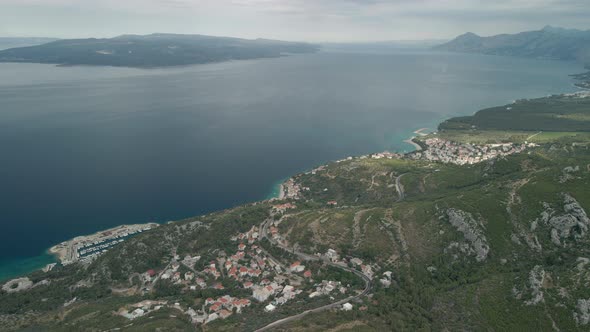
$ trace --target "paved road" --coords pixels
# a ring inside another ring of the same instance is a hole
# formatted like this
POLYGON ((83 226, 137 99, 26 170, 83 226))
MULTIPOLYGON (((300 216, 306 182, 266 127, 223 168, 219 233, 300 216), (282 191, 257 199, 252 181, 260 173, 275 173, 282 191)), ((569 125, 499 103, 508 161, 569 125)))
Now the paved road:
POLYGON ((365 288, 360 294, 348 297, 333 303, 316 308, 304 311, 304 312, 281 319, 271 323, 255 331, 260 332, 268 330, 290 322, 298 320, 311 313, 316 313, 339 307, 343 304, 367 295, 371 291, 372 287, 371 279, 359 271, 345 266, 334 263, 316 256, 300 252, 282 245, 278 243, 268 236, 268 226, 272 219, 267 219, 260 225, 261 232, 261 236, 268 239, 272 245, 296 255, 302 260, 313 261, 323 260, 327 264, 354 274, 362 278, 365 283, 365 288))

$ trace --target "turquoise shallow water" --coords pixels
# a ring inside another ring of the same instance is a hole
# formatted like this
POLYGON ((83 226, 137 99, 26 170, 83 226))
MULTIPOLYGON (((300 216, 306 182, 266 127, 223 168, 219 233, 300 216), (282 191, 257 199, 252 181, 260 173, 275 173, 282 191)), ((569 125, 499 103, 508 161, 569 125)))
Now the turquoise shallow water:
POLYGON ((442 120, 451 116, 470 114, 482 108, 510 102, 515 99, 574 91, 573 81, 566 75, 583 71, 581 66, 573 63, 486 56, 405 51, 386 54, 323 53, 262 60, 232 62, 180 68, 150 70, 92 67, 60 67, 30 64, 0 64, 0 150, 3 154, 0 172, 0 276, 13 276, 45 265, 52 258, 41 253, 53 245, 73 237, 122 224, 175 220, 270 197, 277 194, 277 183, 294 174, 336 159, 382 151, 409 151, 413 148, 402 140, 411 137, 414 130, 425 127, 433 128, 442 120))
POLYGON ((44 253, 39 255, 25 258, 15 258, 13 259, 0 261, 0 263, 3 267, 0 271, 0 281, 31 272, 32 271, 45 267, 48 264, 57 262, 54 256, 47 253, 44 253))

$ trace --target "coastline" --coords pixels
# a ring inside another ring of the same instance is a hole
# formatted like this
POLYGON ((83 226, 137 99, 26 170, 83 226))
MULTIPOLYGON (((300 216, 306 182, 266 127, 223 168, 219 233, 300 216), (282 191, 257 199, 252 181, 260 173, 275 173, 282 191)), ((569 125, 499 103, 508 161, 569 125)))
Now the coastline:
POLYGON ((62 265, 67 265, 79 261, 84 261, 93 259, 114 245, 123 241, 133 235, 158 227, 159 224, 151 222, 149 223, 139 224, 121 225, 104 230, 100 230, 92 234, 78 236, 74 238, 55 245, 48 249, 48 253, 53 254, 62 265))
POLYGON ((426 136, 429 134, 424 132, 428 130, 431 128, 425 127, 413 131, 414 136, 409 137, 411 138, 402 141, 413 146, 415 150, 413 151, 421 151, 422 147, 414 141, 415 138, 419 136, 426 136))
MULTIPOLYGON (((0 281, 2 281, 19 276, 25 275, 41 269, 49 264, 60 262, 65 256, 63 249, 56 248, 61 244, 66 243, 80 237, 80 236, 53 246, 47 249, 41 254, 37 256, 23 258, 2 262, 0 272, 0 281)), ((274 184, 272 190, 264 200, 275 199, 283 199, 287 198, 288 189, 284 184, 291 178, 289 177, 274 184)), ((408 153, 415 151, 421 151, 422 147, 413 140, 419 136, 424 136, 428 135, 426 132, 430 127, 425 127, 412 131, 413 135, 409 138, 401 141, 413 147, 408 153)), ((436 128, 437 124, 454 115, 449 115, 440 119, 435 125, 434 121, 430 128, 436 128)), ((102 230, 88 236, 92 236, 109 230, 102 230)), ((579 90, 588 91, 580 87, 575 87, 579 90)), ((114 228, 116 228, 130 225, 121 225, 114 228)), ((460 116, 458 114, 454 116, 460 116)), ((425 125, 423 122, 421 125, 425 125)))
POLYGON ((422 149, 422 147, 413 140, 417 137, 416 136, 412 136, 412 137, 403 141, 404 142, 411 145, 415 148, 415 151, 421 151, 422 149))

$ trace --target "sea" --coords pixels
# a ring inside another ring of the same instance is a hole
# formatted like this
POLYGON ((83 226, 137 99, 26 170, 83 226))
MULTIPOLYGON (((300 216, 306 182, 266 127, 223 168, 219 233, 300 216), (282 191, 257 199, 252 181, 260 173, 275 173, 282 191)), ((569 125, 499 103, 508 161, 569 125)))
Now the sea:
POLYGON ((123 224, 172 221, 271 197, 277 194, 277 185, 290 176, 335 159, 381 151, 409 151, 414 148, 403 141, 419 128, 435 130, 438 123, 451 116, 468 115, 482 108, 510 103, 515 100, 576 91, 570 75, 584 70, 576 63, 506 57, 431 52, 427 50, 395 49, 384 51, 356 50, 326 51, 313 54, 162 69, 140 69, 84 66, 67 67, 39 64, 0 63, 0 280, 35 270, 56 260, 45 252, 52 245, 74 237, 123 224))

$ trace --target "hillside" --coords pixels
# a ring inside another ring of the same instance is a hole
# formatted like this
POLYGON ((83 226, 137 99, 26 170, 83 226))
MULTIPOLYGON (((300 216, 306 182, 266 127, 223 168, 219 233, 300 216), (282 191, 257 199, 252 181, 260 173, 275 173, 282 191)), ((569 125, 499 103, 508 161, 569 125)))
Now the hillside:
POLYGON ((58 39, 54 38, 30 37, 24 37, 20 38, 16 37, 0 37, 0 50, 18 47, 24 47, 38 45, 55 41, 58 39))
POLYGON ((149 35, 125 35, 108 39, 76 39, 60 40, 36 46, 16 48, 0 51, 0 62, 15 62, 44 63, 66 65, 94 65, 136 67, 160 67, 199 64, 224 61, 275 57, 295 53, 310 53, 318 51, 318 47, 310 44, 278 41, 261 39, 251 40, 232 38, 195 35, 159 34, 149 35))
MULTIPOLYGON (((138 331, 159 329, 163 331, 198 330, 232 331, 277 330, 315 331, 320 330, 354 330, 373 331, 396 330, 538 330, 587 331, 590 321, 590 195, 590 139, 585 117, 590 116, 590 110, 582 106, 567 114, 581 114, 583 124, 569 136, 548 136, 525 143, 513 131, 453 128, 418 139, 424 150, 405 155, 382 153, 336 161, 295 176, 283 184, 281 199, 255 203, 163 225, 120 243, 91 262, 60 266, 5 283, 0 294, 0 322, 5 329, 60 330, 109 330, 138 331), (496 143, 514 137, 515 142, 496 143)), ((530 100, 544 117, 542 103, 553 109, 567 110, 586 101, 583 94, 561 98, 530 100)), ((499 109, 489 110, 508 122, 520 109, 508 114, 499 109)), ((527 128, 513 125, 509 129, 532 135, 527 128)))
POLYGON ((506 131, 515 130, 529 131, 574 132, 590 132, 590 98, 579 98, 574 95, 566 96, 553 96, 544 98, 528 100, 518 100, 511 104, 482 110, 477 112, 472 116, 459 117, 450 119, 440 124, 439 129, 443 130, 450 129, 502 130, 506 131))
POLYGON ((505 34, 487 37, 482 37, 472 33, 467 33, 462 35, 447 43, 434 47, 435 50, 456 52, 477 53, 492 55, 517 56, 548 59, 567 60, 575 60, 590 64, 590 30, 586 31, 579 30, 558 28, 548 26, 540 30, 534 31, 523 32, 516 34, 505 34))

